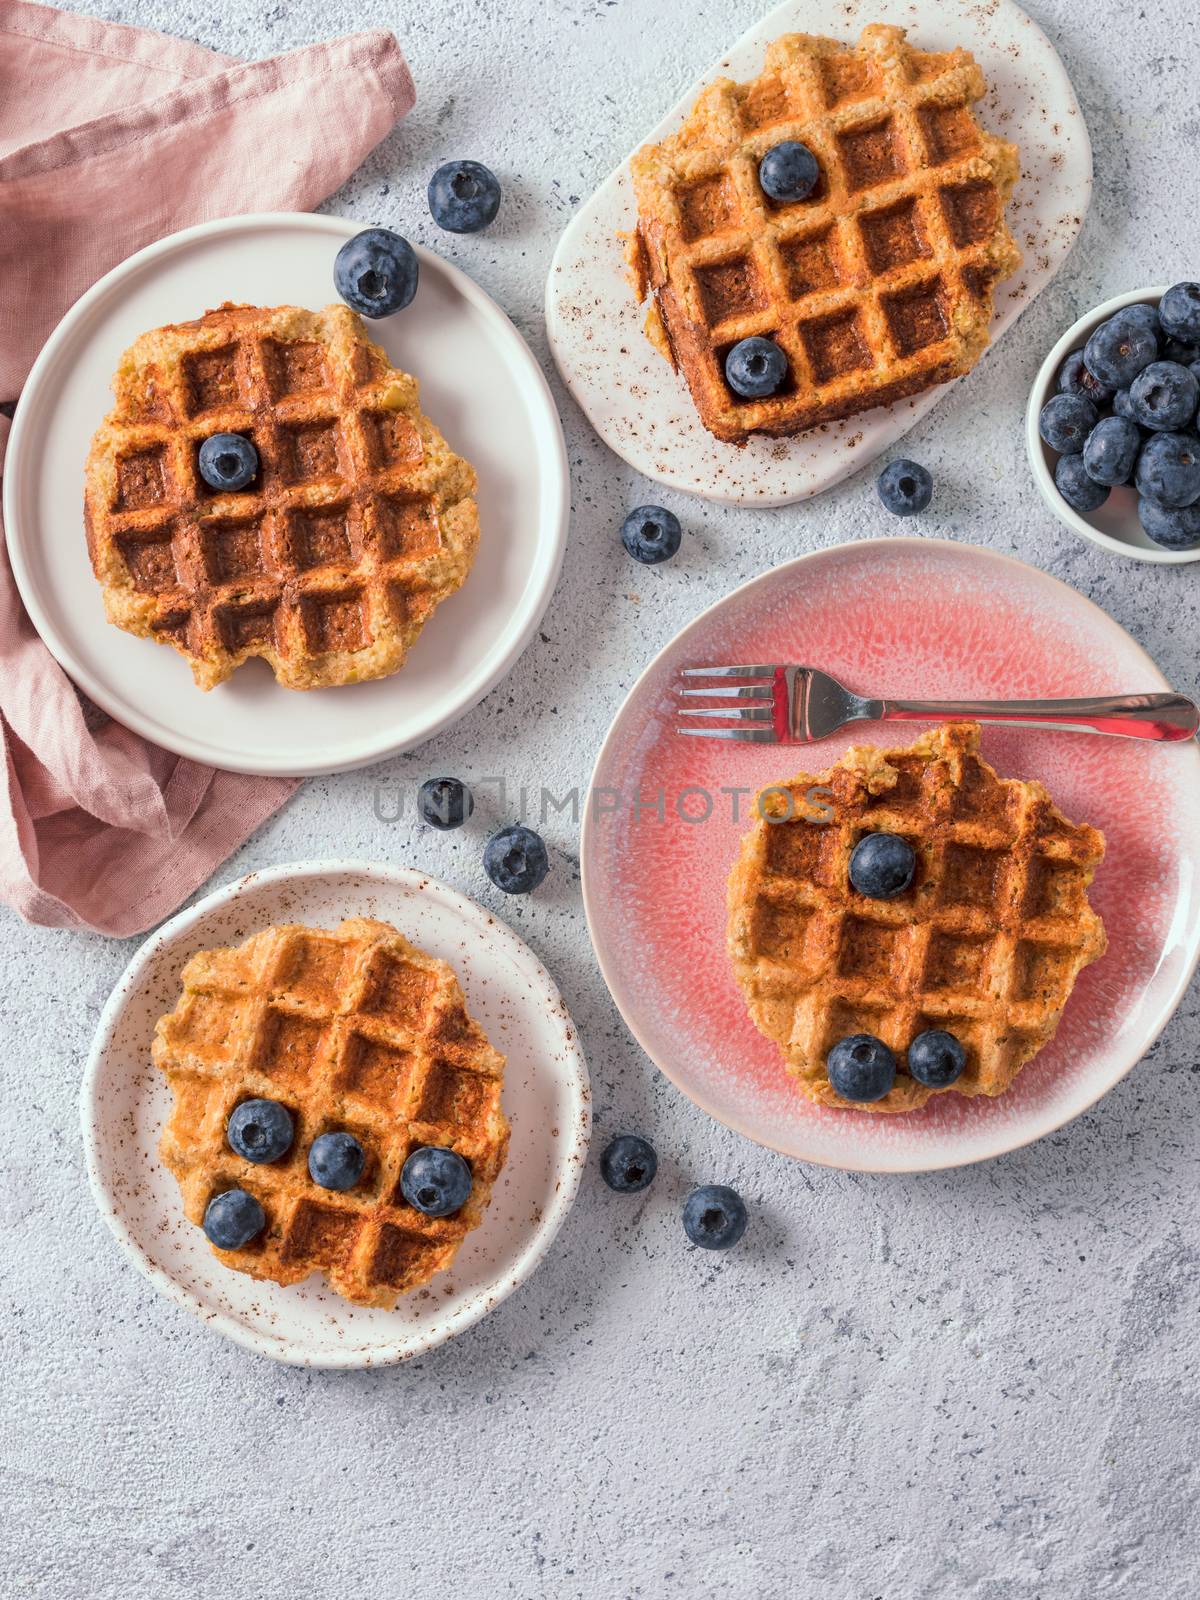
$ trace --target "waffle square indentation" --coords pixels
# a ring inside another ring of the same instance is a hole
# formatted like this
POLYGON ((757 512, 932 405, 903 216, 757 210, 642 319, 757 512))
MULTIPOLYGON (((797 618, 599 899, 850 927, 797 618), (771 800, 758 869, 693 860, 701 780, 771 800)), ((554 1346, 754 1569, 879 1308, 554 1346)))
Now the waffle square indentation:
POLYGON ((1013 998, 1057 1007, 1064 1004, 1070 983, 1074 957, 1069 949, 1023 941, 1017 945, 1013 986, 1013 998))
POLYGON ((308 648, 316 653, 336 651, 356 651, 364 648, 372 641, 366 618, 363 596, 357 589, 337 593, 305 596, 301 605, 302 621, 308 648))
POLYGON ((403 558, 413 559, 432 554, 441 546, 439 525, 433 502, 426 497, 378 496, 372 510, 379 554, 385 559, 403 558))
POLYGON ((989 239, 995 231, 999 218, 999 206, 997 193, 993 184, 981 181, 946 186, 940 190, 940 201, 945 219, 955 245, 961 249, 989 239))
POLYGON ((277 400, 293 395, 313 393, 330 387, 328 370, 322 346, 315 341, 295 340, 268 340, 263 347, 264 363, 272 396, 277 400))
POLYGON ((436 1058, 430 1065, 411 1113, 412 1120, 425 1123, 454 1124, 461 1128, 468 1127, 477 1119, 490 1082, 477 1073, 457 1068, 451 1062, 436 1058))
POLYGON ((764 309, 768 301, 758 270, 751 258, 740 258, 697 268, 695 276, 705 319, 709 326, 715 326, 725 321, 764 309))
POLYGON ((991 941, 990 936, 974 937, 935 930, 931 937, 925 964, 924 985, 928 990, 972 991, 979 988, 991 941))
POLYGON ((390 1223, 384 1223, 369 1269, 370 1281, 403 1292, 411 1285, 421 1281, 426 1273, 426 1258, 432 1247, 429 1241, 419 1233, 408 1231, 390 1223))
POLYGON ((412 1053, 382 1040, 355 1033, 350 1036, 338 1077, 339 1084, 347 1094, 393 1114, 400 1114, 406 1111, 415 1063, 412 1053))
POLYGON ((183 374, 189 415, 195 416, 211 410, 226 409, 238 403, 240 391, 238 378, 236 345, 219 349, 197 352, 183 357, 183 374))
POLYGON ((311 1075, 317 1055, 323 1044, 324 1026, 319 1020, 293 1013, 272 1009, 268 1013, 263 1029, 261 1069, 267 1074, 284 1082, 301 1084, 311 1075))
POLYGON ((796 820, 771 824, 766 832, 766 867, 768 872, 778 876, 809 881, 828 887, 834 886, 835 865, 839 847, 838 829, 796 818, 796 820))
POLYGON ((277 602, 272 600, 251 602, 243 605, 228 605, 215 608, 213 615, 221 638, 227 649, 234 652, 262 645, 273 645, 275 641, 275 615, 277 602))
POLYGON ((349 564, 354 560, 354 550, 346 505, 296 509, 289 516, 291 551, 296 567, 302 571, 326 565, 349 564))
POLYGON ((402 413, 384 410, 362 414, 364 432, 373 467, 377 469, 394 466, 419 464, 424 457, 424 446, 419 431, 408 417, 402 413))
POLYGON ((719 173, 675 190, 679 211, 682 237, 689 242, 721 233, 737 225, 741 219, 741 208, 734 186, 726 174, 719 173))
POLYGON ((143 593, 161 593, 174 587, 179 582, 172 540, 173 529, 168 528, 147 536, 127 535, 118 537, 116 543, 135 587, 143 593))
POLYGON ((776 76, 769 77, 763 76, 753 82, 741 104, 741 118, 743 126, 747 131, 755 131, 787 119, 791 114, 791 107, 786 86, 783 80, 776 76))
POLYGON ((979 131, 969 110, 961 105, 926 105, 919 110, 918 117, 930 160, 935 164, 941 164, 963 156, 975 150, 979 143, 979 131))
POLYGON ((934 280, 896 295, 882 297, 882 304, 894 345, 899 355, 906 357, 945 339, 950 331, 939 282, 934 280))
POLYGON ((1085 874, 1071 862, 1057 860, 1041 855, 1035 855, 1030 862, 1026 889, 1025 914, 1031 918, 1076 916, 1082 908, 1086 897, 1085 874))
POLYGON ((262 575, 267 565, 263 545, 263 525, 260 517, 247 520, 232 520, 206 523, 202 529, 201 540, 206 569, 210 582, 220 584, 242 581, 262 575))
POLYGON ((855 371, 869 368, 873 361, 871 351, 862 334, 857 313, 853 308, 830 316, 799 324, 799 332, 807 353, 814 380, 819 385, 829 384, 855 371))
POLYGON ((867 259, 875 274, 882 274, 931 254, 931 248, 923 226, 917 202, 911 197, 890 206, 860 214, 859 225, 867 259))
POLYGON ((945 849, 941 893, 942 903, 992 907, 997 901, 1001 876, 1009 860, 1008 853, 1001 849, 994 850, 950 842, 945 849))
POLYGON ((881 86, 880 72, 875 64, 847 52, 827 55, 820 59, 819 68, 826 108, 832 108, 840 104, 866 98, 879 93, 881 86))
POLYGON ((345 947, 340 941, 303 934, 293 942, 277 980, 286 985, 288 993, 299 1001, 329 1010, 334 1008, 339 998, 339 981, 345 961, 345 947))
POLYGON ((284 1260, 311 1260, 314 1265, 329 1268, 343 1264, 350 1255, 362 1224, 361 1218, 351 1211, 313 1200, 301 1199, 297 1205, 287 1226, 281 1253, 284 1260))
POLYGON ((420 1023, 427 1005, 437 986, 436 976, 385 951, 381 951, 373 958, 360 1007, 363 1012, 388 1016, 401 1026, 413 1027, 420 1023))
POLYGON ((789 965, 799 967, 806 965, 805 943, 808 930, 812 923, 815 912, 802 906, 764 902, 757 908, 755 925, 755 944, 764 957, 789 965))
POLYGON ((901 939, 905 936, 903 930, 857 917, 848 917, 843 925, 838 955, 838 971, 840 976, 865 982, 872 985, 881 985, 887 982, 897 959, 901 939))
POLYGON ((123 456, 118 460, 116 473, 117 488, 115 509, 121 511, 139 511, 161 505, 167 501, 167 471, 166 446, 158 445, 144 451, 139 451, 123 456))
POLYGON ((280 431, 281 449, 281 468, 285 480, 291 483, 317 482, 339 477, 342 472, 342 451, 344 447, 338 422, 333 419, 317 419, 312 421, 283 427, 280 431))
POLYGON ((891 119, 887 118, 876 123, 842 132, 837 136, 847 187, 852 192, 858 192, 891 180, 907 170, 900 141, 891 119))
POLYGON ((779 251, 790 295, 796 300, 808 294, 836 287, 843 281, 844 274, 838 240, 834 229, 830 227, 816 233, 779 242, 779 251))

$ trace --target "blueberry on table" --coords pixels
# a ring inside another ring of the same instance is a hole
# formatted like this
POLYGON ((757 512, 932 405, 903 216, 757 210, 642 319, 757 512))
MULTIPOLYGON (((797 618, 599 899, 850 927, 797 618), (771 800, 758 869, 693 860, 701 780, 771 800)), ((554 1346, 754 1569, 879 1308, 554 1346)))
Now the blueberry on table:
POLYGON ((896 1075, 896 1059, 890 1048, 881 1040, 871 1034, 861 1033, 838 1040, 829 1052, 826 1063, 829 1082, 837 1094, 844 1099, 857 1102, 872 1102, 883 1098, 893 1087, 896 1075))
POLYGON ((1076 350, 1067 357, 1059 373, 1057 386, 1060 393, 1080 394, 1091 400, 1098 407, 1106 405, 1113 399, 1113 390, 1098 380, 1087 368, 1082 350, 1076 350))
POLYGON ((1145 443, 1138 458, 1135 481, 1139 494, 1168 507, 1178 508, 1190 506, 1200 498, 1200 441, 1194 436, 1176 432, 1166 432, 1153 434, 1145 443))
POLYGON ((621 527, 621 539, 627 553, 642 564, 657 564, 672 558, 679 549, 682 531, 678 518, 670 511, 654 505, 644 505, 636 508, 628 514, 621 527))
POLYGON ((291 1147, 294 1135, 292 1114, 279 1102, 263 1098, 244 1100, 236 1106, 227 1121, 227 1141, 236 1154, 254 1163, 267 1163, 280 1159, 291 1147))
POLYGON ((929 1087, 938 1088, 947 1086, 957 1080, 965 1067, 966 1053, 960 1041, 948 1031, 933 1028, 917 1035, 908 1048, 907 1057, 908 1072, 915 1080, 929 1087))
POLYGON ((622 1135, 613 1139, 605 1149, 600 1160, 601 1175, 608 1187, 617 1193, 635 1193, 646 1189, 654 1179, 657 1169, 657 1156, 655 1150, 644 1138, 634 1135, 622 1135))
POLYGON ((875 899, 891 899, 902 893, 910 886, 915 872, 916 856, 912 846, 901 836, 886 832, 877 832, 864 835, 853 848, 849 864, 850 883, 860 894, 875 899))
POLYGON ((348 1191, 356 1185, 361 1177, 365 1166, 365 1151, 354 1135, 344 1131, 334 1131, 319 1135, 311 1145, 308 1158, 308 1169, 313 1181, 324 1188, 340 1192, 348 1191))
POLYGON ((1060 456, 1054 471, 1055 484, 1066 503, 1081 514, 1087 514, 1096 510, 1108 499, 1110 492, 1108 487, 1097 482, 1088 475, 1082 456, 1078 454, 1060 456))
POLYGON ((386 228, 371 228, 357 234, 342 246, 335 259, 334 280, 337 293, 355 312, 372 319, 382 318, 406 307, 414 297, 418 286, 419 264, 411 245, 401 236, 386 228))
POLYGON ((1200 503, 1182 507, 1166 507, 1147 497, 1140 497, 1138 503, 1138 518, 1148 537, 1163 548, 1174 551, 1191 549, 1200 546, 1200 503))
POLYGON ((759 180, 764 193, 775 202, 788 203, 802 201, 810 195, 816 186, 820 175, 819 166, 813 152, 800 141, 785 140, 769 149, 759 163, 759 180))
POLYGON ((401 1176, 401 1191, 407 1203, 425 1215, 436 1218, 446 1217, 460 1210, 469 1197, 472 1186, 471 1168, 465 1159, 452 1149, 434 1146, 422 1146, 412 1152, 405 1162, 401 1176))
POLYGON ((1101 419, 1089 435, 1082 454, 1083 466, 1088 476, 1099 485, 1113 486, 1126 483, 1132 475, 1142 440, 1142 435, 1136 423, 1128 418, 1114 415, 1101 419))
POLYGON ((706 1185, 693 1190, 685 1202, 682 1215, 683 1227, 689 1241, 702 1249, 721 1250, 732 1248, 744 1234, 748 1218, 745 1203, 732 1188, 722 1185, 706 1185))
POLYGON ((474 804, 471 789, 459 779, 450 777, 428 779, 419 787, 417 798, 417 809, 422 822, 441 831, 453 830, 462 826, 473 812, 474 804))
POLYGON ((1189 367, 1169 361, 1154 361, 1133 380, 1129 390, 1129 408, 1132 418, 1143 427, 1158 431, 1178 430, 1187 426, 1195 417, 1200 397, 1200 385, 1189 367))
POLYGON ((231 433, 219 433, 210 436, 201 443, 198 454, 198 468, 203 481, 211 488, 219 492, 237 492, 247 487, 257 475, 259 464, 258 453, 253 443, 242 435, 231 433))
POLYGON ((209 1202, 204 1213, 203 1230, 211 1243, 220 1249, 235 1250, 242 1248, 261 1232, 266 1222, 265 1212, 257 1199, 242 1188, 234 1188, 215 1195, 209 1202))
POLYGON ((485 228, 495 219, 501 202, 501 185, 489 168, 477 161, 461 160, 446 163, 439 167, 429 182, 427 194, 430 211, 435 223, 444 230, 456 233, 473 233, 485 228))
POLYGON ((921 512, 929 505, 933 490, 933 481, 929 471, 916 462, 902 458, 888 464, 879 475, 876 486, 880 500, 887 510, 898 516, 908 516, 921 512))
POLYGON ((725 360, 725 374, 730 387, 739 397, 750 399, 760 399, 776 394, 788 375, 788 362, 784 351, 771 339, 760 336, 752 336, 740 341, 732 347, 725 360))
POLYGON ((1168 289, 1160 301, 1158 312, 1162 328, 1169 336, 1192 343, 1200 343, 1200 284, 1193 282, 1181 282, 1168 289))
POLYGON ((495 886, 506 894, 524 894, 536 889, 545 878, 549 869, 549 858, 545 843, 537 833, 523 825, 514 825, 495 833, 485 846, 483 861, 485 871, 495 886))
POLYGON ((1142 369, 1156 359, 1158 352, 1156 337, 1143 320, 1136 316, 1130 317, 1118 312, 1095 330, 1086 342, 1084 354, 1087 367, 1101 382, 1114 388, 1126 387, 1142 369))
POLYGON ((1087 437, 1098 421, 1099 415, 1096 405, 1083 394, 1055 394, 1043 407, 1039 415, 1039 432, 1043 440, 1062 456, 1081 452, 1087 437))

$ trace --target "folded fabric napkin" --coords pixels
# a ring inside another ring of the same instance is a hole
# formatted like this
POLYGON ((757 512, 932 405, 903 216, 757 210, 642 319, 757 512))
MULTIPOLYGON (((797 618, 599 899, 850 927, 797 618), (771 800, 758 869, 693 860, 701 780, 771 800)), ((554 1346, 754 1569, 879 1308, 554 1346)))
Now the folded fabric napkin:
MULTIPOLYGON (((9 413, 40 346, 66 310, 98 277, 144 244, 204 219, 251 211, 309 209, 337 188, 414 102, 412 78, 392 34, 366 32, 249 65, 161 35, 69 14, 22 0, 0 1, 0 406, 9 413)), ((228 774, 170 755, 112 722, 89 714, 24 614, 5 553, 0 556, 0 728, 5 746, 0 798, 0 896, 31 922, 126 936, 152 926, 175 908, 293 792, 295 782, 228 774)), ((10 422, 0 414, 0 468, 10 422)), ((80 556, 86 560, 81 511, 80 556)))

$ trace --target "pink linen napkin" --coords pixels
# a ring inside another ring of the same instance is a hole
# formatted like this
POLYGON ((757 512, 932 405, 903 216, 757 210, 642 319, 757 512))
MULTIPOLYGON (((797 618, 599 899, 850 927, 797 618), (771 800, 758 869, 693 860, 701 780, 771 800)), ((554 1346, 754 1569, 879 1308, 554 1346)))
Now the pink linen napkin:
MULTIPOLYGON (((23 0, 0 0, 0 403, 14 401, 38 351, 66 309, 103 273, 146 243, 204 219, 258 210, 308 210, 336 189, 414 103, 411 75, 392 34, 365 32, 249 65, 158 34, 68 14, 23 0)), ((223 773, 166 753, 116 724, 91 716, 25 616, 5 554, 0 555, 0 725, 5 751, 0 777, 0 896, 31 922, 125 936, 144 930, 170 913, 293 792, 295 782, 223 773)), ((10 422, 0 414, 0 466, 10 422)))

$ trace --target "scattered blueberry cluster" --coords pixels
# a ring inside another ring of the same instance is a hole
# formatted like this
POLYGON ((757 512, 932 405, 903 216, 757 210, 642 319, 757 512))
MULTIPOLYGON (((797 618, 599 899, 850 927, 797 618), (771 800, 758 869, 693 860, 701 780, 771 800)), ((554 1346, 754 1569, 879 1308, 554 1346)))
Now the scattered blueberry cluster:
POLYGON ((1038 421, 1041 438, 1059 455, 1054 474, 1057 487, 1067 504, 1084 515, 1103 506, 1113 486, 1132 483, 1138 495, 1138 517, 1148 537, 1166 549, 1181 550, 1200 546, 1200 436, 1196 430, 1200 405, 1200 284, 1185 282, 1170 287, 1156 307, 1141 302, 1121 309, 1092 333, 1082 351, 1071 352, 1058 375, 1058 391, 1043 407, 1038 421))
MULTIPOLYGON (((692 1191, 685 1202, 682 1214, 683 1231, 691 1243, 705 1249, 728 1249, 739 1241, 747 1228, 748 1214, 744 1201, 732 1188, 722 1185, 704 1185, 692 1191)), ((628 1194, 642 1192, 652 1183, 657 1171, 657 1155, 650 1143, 641 1136, 626 1134, 612 1140, 601 1155, 600 1167, 603 1180, 614 1192, 628 1194)))
MULTIPOLYGON (((858 1033, 836 1041, 828 1054, 826 1065, 830 1084, 839 1096, 849 1101, 870 1102, 883 1098, 894 1086, 898 1067, 896 1056, 887 1044, 871 1034, 858 1033)), ((918 861, 912 845, 901 836, 885 832, 864 834, 851 854, 848 873, 852 888, 867 898, 892 899, 908 890, 913 881, 918 861)), ((910 1077, 931 1088, 946 1088, 960 1076, 967 1062, 963 1044, 950 1032, 933 1028, 916 1036, 907 1048, 906 1065, 910 1077)))
MULTIPOLYGON (((544 840, 534 831, 521 823, 497 831, 484 846, 483 867, 494 885, 507 894, 529 894, 542 883, 549 870, 549 855, 544 840)), ((422 821, 441 832, 462 827, 475 810, 471 789, 458 778, 441 777, 426 780, 417 792, 417 811, 422 821)))
MULTIPOLYGON (((442 1218, 459 1210, 469 1197, 473 1180, 469 1164, 454 1149, 423 1145, 409 1154, 401 1173, 401 1193, 408 1204, 429 1217, 442 1218)), ((285 1105, 259 1097, 238 1103, 225 1126, 227 1141, 234 1153, 257 1166, 278 1161, 290 1152, 295 1135, 294 1118, 285 1105)), ((203 1223, 205 1234, 218 1249, 241 1250, 262 1232, 267 1220, 262 1204, 248 1191, 236 1186, 213 1195, 206 1208, 203 1223)), ((306 1160, 311 1179, 324 1189, 347 1193, 361 1181, 366 1164, 366 1152, 358 1139, 346 1130, 329 1130, 313 1140, 306 1160)))

